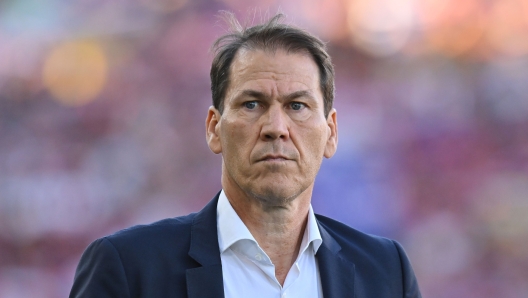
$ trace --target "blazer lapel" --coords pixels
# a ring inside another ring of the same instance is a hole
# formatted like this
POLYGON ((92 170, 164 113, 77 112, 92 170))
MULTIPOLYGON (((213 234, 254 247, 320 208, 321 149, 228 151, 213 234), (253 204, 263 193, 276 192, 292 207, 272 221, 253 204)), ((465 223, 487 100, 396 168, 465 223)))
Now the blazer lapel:
POLYGON ((224 297, 223 281, 222 276, 222 269, 221 265, 212 265, 192 269, 188 269, 186 273, 187 283, 187 292, 189 298, 209 298, 224 297))
POLYGON ((223 279, 220 252, 218 243, 217 226, 217 218, 216 211, 219 194, 217 194, 214 199, 203 208, 194 218, 191 229, 191 239, 189 253, 190 256, 203 267, 193 268, 186 271, 187 286, 188 298, 224 298, 223 279))
POLYGON ((340 246, 330 234, 319 223, 319 228, 321 235, 323 241, 316 254, 324 297, 354 297, 354 281, 355 269, 353 263, 339 256, 340 246))

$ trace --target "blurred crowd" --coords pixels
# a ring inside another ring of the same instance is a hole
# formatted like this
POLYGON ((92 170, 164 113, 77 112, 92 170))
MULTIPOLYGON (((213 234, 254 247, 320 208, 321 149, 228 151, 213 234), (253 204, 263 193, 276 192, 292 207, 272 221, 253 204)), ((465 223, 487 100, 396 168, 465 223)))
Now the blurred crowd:
POLYGON ((140 0, 122 1, 9 0, 0 2, 0 297, 66 297, 72 284, 75 267, 85 247, 96 238, 135 224, 143 224, 200 210, 220 189, 220 158, 209 151, 205 141, 205 115, 211 103, 209 69, 212 58, 209 47, 228 28, 217 15, 222 10, 234 11, 243 24, 252 24, 280 12, 287 14, 286 22, 305 28, 327 42, 336 70, 336 108, 338 112, 339 144, 336 156, 324 162, 316 182, 313 200, 314 210, 369 233, 394 238, 403 244, 414 266, 424 298, 528 297, 528 2, 521 0, 422 0, 340 0, 324 1, 302 0, 197 0, 140 0))

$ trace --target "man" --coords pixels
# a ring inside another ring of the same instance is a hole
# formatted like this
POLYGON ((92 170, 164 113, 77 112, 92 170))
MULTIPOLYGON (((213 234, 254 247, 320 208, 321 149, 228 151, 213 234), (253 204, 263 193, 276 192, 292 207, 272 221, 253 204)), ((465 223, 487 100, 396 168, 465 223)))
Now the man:
MULTIPOLYGON (((324 157, 329 158, 335 153, 338 139, 336 113, 332 106, 334 89, 332 64, 322 42, 308 33, 281 23, 279 14, 265 24, 236 31, 219 39, 215 44, 216 53, 211 70, 213 102, 206 119, 206 138, 211 151, 222 156, 222 191, 200 212, 143 226, 137 226, 97 240, 88 247, 79 263, 70 297, 341 297, 420 297, 418 286, 411 266, 401 246, 394 241, 364 234, 331 219, 314 214, 310 204, 315 178, 324 157)), ((236 22, 234 28, 242 28, 236 22)))

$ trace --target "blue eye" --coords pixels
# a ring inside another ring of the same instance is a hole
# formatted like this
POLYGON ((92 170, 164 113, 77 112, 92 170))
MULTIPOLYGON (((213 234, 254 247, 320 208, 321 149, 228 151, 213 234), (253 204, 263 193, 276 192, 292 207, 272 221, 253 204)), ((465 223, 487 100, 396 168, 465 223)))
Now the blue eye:
POLYGON ((298 110, 302 109, 305 105, 302 103, 296 102, 292 102, 291 104, 291 108, 294 110, 298 110))
POLYGON ((244 105, 246 108, 251 110, 256 108, 258 106, 257 102, 253 101, 248 101, 250 102, 245 102, 244 105))

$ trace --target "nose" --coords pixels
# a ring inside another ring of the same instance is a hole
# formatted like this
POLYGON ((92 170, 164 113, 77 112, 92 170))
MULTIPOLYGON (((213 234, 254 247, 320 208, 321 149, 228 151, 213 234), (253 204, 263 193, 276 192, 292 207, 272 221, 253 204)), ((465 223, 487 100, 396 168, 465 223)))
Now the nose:
POLYGON ((278 139, 282 139, 284 140, 289 138, 288 120, 288 116, 285 112, 280 105, 271 105, 267 110, 262 116, 263 122, 260 136, 263 141, 269 141, 278 139))

